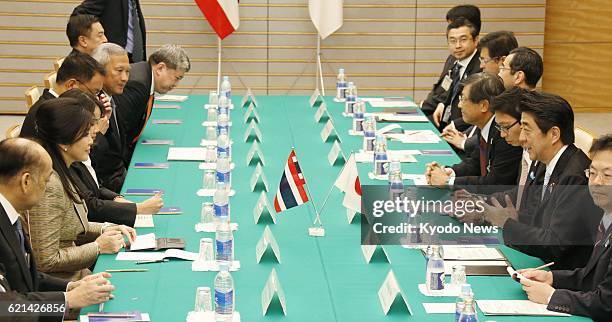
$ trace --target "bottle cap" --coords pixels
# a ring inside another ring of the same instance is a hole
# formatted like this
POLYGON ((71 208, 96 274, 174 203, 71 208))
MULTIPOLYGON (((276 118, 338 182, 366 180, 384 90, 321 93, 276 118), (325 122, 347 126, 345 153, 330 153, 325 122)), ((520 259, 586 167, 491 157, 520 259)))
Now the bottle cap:
POLYGON ((467 284, 462 284, 461 287, 461 293, 464 294, 468 294, 472 293, 471 286, 472 285, 465 283, 467 284))

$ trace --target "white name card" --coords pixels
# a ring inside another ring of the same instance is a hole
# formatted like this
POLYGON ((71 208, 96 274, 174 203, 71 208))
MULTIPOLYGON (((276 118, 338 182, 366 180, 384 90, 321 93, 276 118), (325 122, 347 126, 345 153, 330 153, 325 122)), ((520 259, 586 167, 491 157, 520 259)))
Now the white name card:
POLYGON ((315 89, 309 100, 309 103, 311 107, 315 107, 319 105, 323 102, 323 99, 320 93, 319 89, 315 89))
POLYGON ((244 123, 246 123, 250 120, 255 120, 258 124, 260 121, 260 117, 257 111, 252 104, 247 110, 244 115, 244 123))
POLYGON ((407 297, 401 289, 394 274, 391 269, 388 274, 378 292, 378 295, 381 306, 385 315, 387 315, 389 311, 397 296, 400 296, 403 302, 408 310, 409 314, 412 315, 412 311, 410 306, 407 300, 407 297))
POLYGON ((262 236, 258 242, 256 246, 256 259, 259 264, 261 260, 267 249, 270 248, 276 260, 279 264, 281 263, 280 250, 279 246, 269 227, 270 226, 266 226, 262 236))
POLYGON ((351 209, 346 208, 346 213, 347 219, 349 224, 351 224, 356 216, 357 212, 351 209))
POLYGON ((263 214, 267 214, 271 219, 274 224, 276 224, 276 216, 264 191, 262 191, 256 205, 253 210, 253 215, 255 224, 258 224, 263 214))
POLYGON ((258 164, 259 163, 260 163, 265 166, 265 161, 263 153, 257 141, 254 141, 252 145, 247 154, 246 160, 246 164, 248 167, 251 163, 255 155, 257 155, 258 164))
POLYGON ((328 161, 331 166, 333 166, 339 158, 344 161, 346 161, 343 155, 342 154, 342 150, 337 140, 335 140, 333 145, 328 154, 328 161))
POLYGON ((251 191, 254 191, 257 185, 257 183, 261 181, 263 183, 265 191, 269 191, 269 188, 267 179, 263 171, 263 169, 260 163, 258 163, 252 176, 250 182, 251 191))
POLYGON ((379 248, 379 246, 385 257, 387 262, 390 263, 390 260, 388 254, 383 246, 375 245, 361 245, 362 252, 365 259, 367 263, 370 263, 373 256, 376 251, 379 248))
POLYGON ((243 107, 252 106, 258 106, 257 100, 252 92, 251 88, 248 88, 246 93, 241 102, 241 106, 243 107))
POLYGON ((332 122, 330 121, 332 120, 328 120, 328 121, 322 130, 320 134, 321 138, 323 142, 327 142, 330 137, 332 134, 335 135, 339 142, 340 140, 340 139, 336 132, 332 122))
MULTIPOLYGON (((320 121, 327 112, 327 106, 325 102, 323 102, 319 107, 314 117, 316 123, 319 123, 320 121)), ((329 118, 328 114, 327 117, 328 118, 329 118)))
POLYGON ((251 120, 251 121, 245 132, 243 142, 247 142, 250 137, 254 134, 254 139, 260 142, 262 142, 262 137, 263 139, 262 133, 257 124, 254 120, 251 120))
POLYGON ((262 315, 266 315, 269 307, 275 294, 276 294, 281 306, 284 315, 287 315, 286 308, 286 300, 284 291, 281 285, 276 272, 274 267, 262 291, 261 299, 262 307, 262 315))

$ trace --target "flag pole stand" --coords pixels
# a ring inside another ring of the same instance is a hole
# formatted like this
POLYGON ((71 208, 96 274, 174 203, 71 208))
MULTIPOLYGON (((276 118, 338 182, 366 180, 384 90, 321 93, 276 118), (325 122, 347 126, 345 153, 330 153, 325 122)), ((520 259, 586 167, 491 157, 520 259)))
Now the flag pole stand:
POLYGON ((222 49, 222 41, 220 37, 218 37, 218 64, 217 73, 218 71, 217 80, 217 96, 220 96, 220 92, 221 72, 222 49))
POLYGON ((316 55, 317 61, 316 84, 316 88, 318 91, 320 87, 320 92, 322 96, 325 96, 325 92, 323 78, 321 59, 321 39, 318 33, 316 34, 317 40, 317 44, 316 55))
MULTIPOLYGON (((330 196, 334 186, 335 186, 335 182, 334 182, 329 189, 324 199, 323 203, 320 208, 320 213, 322 214, 325 207, 330 196)), ((339 172, 339 175, 343 171, 347 164, 347 162, 345 162, 345 163, 342 167, 339 172)), ((345 157, 345 160, 349 160, 344 156, 344 152, 342 152, 343 157, 345 157)), ((315 223, 316 225, 316 221, 315 219, 315 223)), ((320 220, 319 221, 320 223, 320 220)))
POLYGON ((308 228, 309 235, 313 237, 324 237, 325 235, 325 229, 324 229, 320 218, 320 214, 318 210, 317 209, 316 204, 310 192, 309 187, 307 182, 305 182, 306 190, 309 197, 312 201, 313 208, 315 211, 316 217, 312 227, 308 228))

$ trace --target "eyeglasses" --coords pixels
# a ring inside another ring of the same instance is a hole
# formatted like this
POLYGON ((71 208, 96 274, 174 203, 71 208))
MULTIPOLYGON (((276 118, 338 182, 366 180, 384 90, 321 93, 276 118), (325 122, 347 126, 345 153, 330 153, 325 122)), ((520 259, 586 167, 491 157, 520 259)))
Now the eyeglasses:
POLYGON ((595 180, 598 176, 602 182, 602 183, 606 184, 608 183, 612 183, 612 175, 611 173, 599 172, 593 169, 586 169, 584 173, 589 180, 595 180))
POLYGON ((84 87, 86 88, 89 93, 97 97, 102 91, 101 90, 97 92, 96 92, 91 89, 83 82, 77 79, 76 81, 84 87))
POLYGON ((473 39, 469 38, 463 37, 459 39, 448 39, 448 44, 453 45, 453 46, 457 44, 458 43, 462 45, 464 45, 473 39))
POLYGON ((495 126, 495 128, 499 131, 504 133, 508 133, 511 128, 515 126, 515 125, 520 123, 519 119, 512 124, 510 126, 506 126, 506 127, 500 125, 496 123, 495 126))
POLYGON ((496 61, 501 57, 497 57, 487 58, 479 57, 479 60, 482 65, 483 63, 483 65, 488 63, 492 61, 496 61))

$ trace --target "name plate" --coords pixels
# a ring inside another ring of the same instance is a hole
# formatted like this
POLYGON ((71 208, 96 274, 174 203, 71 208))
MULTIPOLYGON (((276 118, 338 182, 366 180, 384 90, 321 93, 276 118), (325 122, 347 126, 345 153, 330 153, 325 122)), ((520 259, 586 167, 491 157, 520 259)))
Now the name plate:
POLYGON ((391 269, 388 274, 378 292, 378 297, 382 308, 385 315, 387 315, 389 311, 397 296, 400 296, 405 306, 408 310, 408 314, 412 315, 412 311, 410 306, 407 300, 407 297, 401 289, 394 274, 391 269))
POLYGON ((254 106, 258 106, 257 100, 252 92, 251 88, 248 88, 246 93, 241 102, 241 106, 243 107, 254 106))
POLYGON ((320 93, 319 89, 315 89, 309 100, 309 103, 311 107, 316 107, 320 105, 323 101, 323 98, 320 93))
POLYGON ((263 168, 260 163, 258 163, 252 176, 250 180, 250 185, 251 191, 255 191, 255 189, 257 185, 260 181, 263 183, 265 191, 269 190, 268 182, 266 177, 263 171, 263 168))
POLYGON ((273 223, 276 224, 276 216, 270 203, 265 192, 262 191, 258 200, 253 210, 253 215, 255 224, 258 224, 263 215, 266 214, 270 217, 273 223))
POLYGON ((341 147, 337 140, 335 140, 333 145, 328 154, 328 161, 331 166, 333 166, 339 158, 340 160, 346 161, 343 156, 341 147))
POLYGON ((314 116, 315 122, 319 123, 323 117, 329 119, 329 116, 327 110, 327 106, 325 102, 322 102, 314 116))
POLYGON ((255 140, 252 145, 247 154, 246 160, 246 164, 248 167, 251 163, 254 157, 257 156, 258 163, 265 165, 265 161, 263 153, 261 150, 259 143, 255 140))
POLYGON ((254 141, 255 140, 262 142, 262 137, 263 139, 262 133, 257 124, 254 120, 251 120, 251 121, 245 132, 243 140, 244 142, 248 142, 250 137, 254 137, 254 141))
POLYGON ((262 236, 258 242, 256 246, 256 259, 257 263, 260 263, 263 256, 268 248, 270 248, 276 260, 279 264, 281 263, 280 250, 279 246, 269 227, 270 226, 266 226, 262 236))
POLYGON ((244 123, 246 123, 251 120, 255 120, 258 124, 260 121, 260 117, 257 111, 252 104, 247 110, 244 115, 244 123))
POLYGON ((273 268, 267 281, 265 284, 261 297, 262 311, 264 317, 267 313, 271 303, 274 298, 274 295, 276 295, 282 309, 283 315, 287 315, 286 304, 286 299, 285 294, 280 282, 277 274, 274 268, 273 268))

